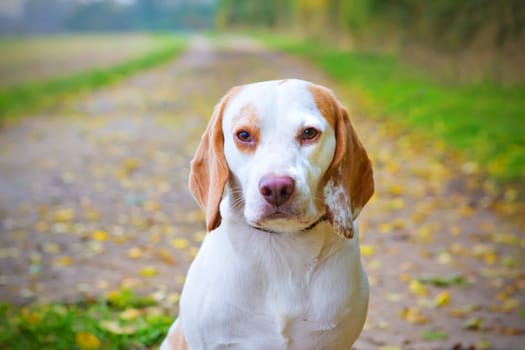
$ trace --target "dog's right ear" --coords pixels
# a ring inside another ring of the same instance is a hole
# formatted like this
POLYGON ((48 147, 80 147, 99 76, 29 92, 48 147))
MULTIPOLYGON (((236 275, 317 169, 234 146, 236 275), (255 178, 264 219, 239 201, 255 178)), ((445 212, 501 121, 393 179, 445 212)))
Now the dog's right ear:
POLYGON ((221 100, 215 107, 214 112, 202 137, 201 141, 191 162, 191 167, 189 179, 189 187, 192 194, 205 213, 207 231, 212 231, 220 225, 221 219, 219 208, 220 203, 229 174, 229 169, 224 154, 224 137, 222 131, 222 124, 223 114, 229 100, 237 92, 239 88, 232 88, 221 100))

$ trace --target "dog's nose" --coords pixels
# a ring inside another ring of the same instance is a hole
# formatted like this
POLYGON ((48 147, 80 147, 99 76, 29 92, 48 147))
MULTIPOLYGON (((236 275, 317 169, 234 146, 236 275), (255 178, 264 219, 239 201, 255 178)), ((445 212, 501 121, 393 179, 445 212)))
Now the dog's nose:
POLYGON ((268 175, 262 177, 259 183, 259 190, 264 199, 269 203, 273 205, 278 206, 286 202, 290 198, 294 191, 295 187, 295 182, 293 178, 286 176, 278 176, 268 175))

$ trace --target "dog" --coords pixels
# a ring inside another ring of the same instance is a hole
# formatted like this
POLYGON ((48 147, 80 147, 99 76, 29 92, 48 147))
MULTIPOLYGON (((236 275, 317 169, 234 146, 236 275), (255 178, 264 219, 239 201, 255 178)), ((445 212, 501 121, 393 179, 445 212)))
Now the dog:
POLYGON ((204 212, 208 232, 196 257, 189 269, 180 300, 180 312, 160 349, 242 349, 257 350, 280 349, 350 349, 363 327, 367 314, 369 289, 367 277, 360 260, 357 217, 374 192, 373 172, 371 162, 351 123, 346 110, 329 89, 303 80, 290 79, 254 83, 232 88, 217 105, 192 161, 189 182, 191 192, 204 212))

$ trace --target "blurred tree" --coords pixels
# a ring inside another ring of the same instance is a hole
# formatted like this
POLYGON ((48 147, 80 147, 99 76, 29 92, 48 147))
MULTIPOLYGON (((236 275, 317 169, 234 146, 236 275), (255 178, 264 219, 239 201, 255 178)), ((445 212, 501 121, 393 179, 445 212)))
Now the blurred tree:
POLYGON ((234 26, 296 28, 313 37, 331 36, 335 33, 350 34, 357 37, 380 33, 386 35, 399 34, 409 40, 431 42, 440 47, 451 49, 462 47, 470 43, 481 35, 493 38, 492 44, 500 46, 521 36, 525 27, 525 0, 515 0, 496 1, 490 0, 441 0, 437 1, 423 0, 277 0, 262 1, 254 0, 219 0, 217 22, 221 27, 234 26))

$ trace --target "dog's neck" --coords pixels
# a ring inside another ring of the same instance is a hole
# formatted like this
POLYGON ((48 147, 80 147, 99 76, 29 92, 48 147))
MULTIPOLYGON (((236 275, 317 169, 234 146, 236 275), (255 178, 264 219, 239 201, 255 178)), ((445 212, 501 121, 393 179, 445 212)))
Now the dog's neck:
POLYGON ((288 269, 301 270, 308 266, 314 266, 328 256, 349 244, 354 244, 353 240, 348 240, 339 236, 324 215, 308 227, 294 232, 275 233, 250 226, 239 211, 232 208, 230 198, 226 195, 220 205, 222 220, 218 233, 227 235, 233 249, 247 261, 258 262, 264 265, 271 264, 280 264, 288 269))

